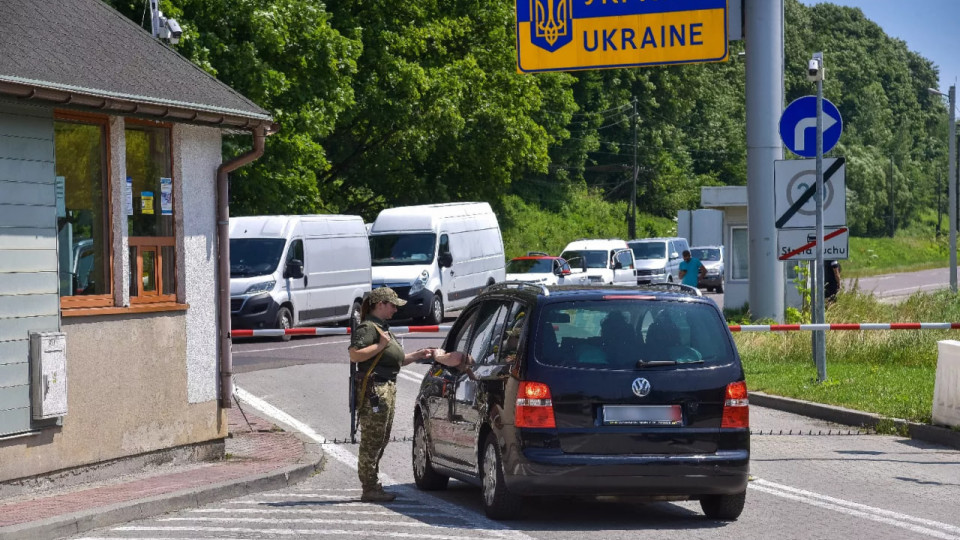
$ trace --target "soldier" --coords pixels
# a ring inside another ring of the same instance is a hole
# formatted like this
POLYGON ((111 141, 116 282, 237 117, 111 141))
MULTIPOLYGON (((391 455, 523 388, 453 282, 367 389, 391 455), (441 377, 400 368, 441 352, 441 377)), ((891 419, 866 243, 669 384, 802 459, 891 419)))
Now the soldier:
POLYGON ((355 329, 348 350, 350 361, 357 363, 358 377, 356 395, 361 437, 358 460, 358 474, 363 490, 361 500, 365 502, 391 502, 397 495, 384 491, 378 479, 379 463, 389 439, 394 416, 397 374, 402 366, 415 362, 429 362, 435 359, 443 363, 454 362, 462 359, 435 349, 423 349, 406 354, 390 330, 387 322, 406 301, 399 298, 394 290, 388 287, 382 287, 372 291, 365 299, 361 307, 361 324, 355 329))

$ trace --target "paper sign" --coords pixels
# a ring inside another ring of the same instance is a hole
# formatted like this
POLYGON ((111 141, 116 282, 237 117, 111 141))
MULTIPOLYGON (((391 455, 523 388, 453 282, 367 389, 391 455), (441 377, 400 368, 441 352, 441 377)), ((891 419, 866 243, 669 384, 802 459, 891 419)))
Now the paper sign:
POLYGON ((172 195, 172 179, 161 177, 160 180, 160 193, 161 215, 172 215, 173 206, 172 195))
POLYGON ((154 201, 153 192, 146 191, 141 193, 141 214, 146 215, 154 215, 154 201))
POLYGON ((65 176, 56 176, 55 181, 56 205, 56 215, 58 218, 62 217, 66 217, 65 198, 65 176))
POLYGON ((126 179, 126 182, 124 186, 124 194, 125 214, 128 216, 132 216, 134 212, 133 209, 132 179, 132 178, 128 176, 126 179))

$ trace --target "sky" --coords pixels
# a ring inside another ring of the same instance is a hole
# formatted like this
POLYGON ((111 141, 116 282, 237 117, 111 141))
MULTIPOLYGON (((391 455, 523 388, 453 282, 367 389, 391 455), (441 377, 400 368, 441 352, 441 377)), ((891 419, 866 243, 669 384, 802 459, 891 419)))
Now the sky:
MULTIPOLYGON (((950 85, 957 84, 960 77, 960 0, 829 0, 834 4, 860 8, 866 17, 880 26, 887 35, 898 38, 906 42, 908 48, 933 62, 938 67, 940 79, 940 90, 946 93, 950 85)), ((811 5, 825 2, 821 0, 801 0, 802 4, 811 5)))

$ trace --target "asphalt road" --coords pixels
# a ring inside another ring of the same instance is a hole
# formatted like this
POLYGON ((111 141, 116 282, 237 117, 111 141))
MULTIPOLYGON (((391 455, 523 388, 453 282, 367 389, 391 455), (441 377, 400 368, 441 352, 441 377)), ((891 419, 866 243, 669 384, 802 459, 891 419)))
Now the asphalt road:
MULTIPOLYGON (((892 436, 847 434, 849 428, 753 406, 751 412, 751 428, 768 434, 754 434, 752 441, 752 474, 745 511, 738 522, 726 523, 705 519, 696 502, 640 502, 622 498, 602 500, 547 499, 530 502, 523 520, 498 523, 484 517, 478 489, 453 480, 447 491, 426 493, 414 488, 411 467, 412 406, 425 366, 405 367, 398 382, 398 412, 394 427, 395 442, 390 444, 380 466, 384 482, 400 495, 392 505, 359 504, 355 445, 338 442, 348 437, 346 336, 295 339, 289 343, 259 342, 236 343, 234 360, 246 369, 235 378, 244 404, 323 444, 327 462, 322 472, 291 489, 216 503, 203 508, 89 533, 83 538, 391 538, 525 540, 637 539, 852 538, 900 539, 935 538, 960 540, 960 514, 956 510, 960 494, 960 452, 892 436), (780 435, 780 430, 809 433, 814 435, 780 435)), ((439 345, 441 335, 418 334, 402 336, 406 349, 439 345)))

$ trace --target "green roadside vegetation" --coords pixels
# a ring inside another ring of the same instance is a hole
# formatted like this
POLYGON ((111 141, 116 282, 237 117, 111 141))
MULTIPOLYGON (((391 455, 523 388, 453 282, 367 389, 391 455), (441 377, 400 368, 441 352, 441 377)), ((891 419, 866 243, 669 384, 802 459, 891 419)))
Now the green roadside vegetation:
MULTIPOLYGON (((749 390, 839 406, 922 423, 930 423, 937 358, 937 341, 960 338, 956 330, 897 330, 893 331, 834 331, 826 333, 827 381, 817 384, 809 332, 766 333, 743 333, 734 335, 743 362, 749 390)), ((960 297, 948 291, 915 294, 898 305, 881 303, 871 294, 855 290, 841 293, 826 312, 826 322, 960 322, 960 297)))
POLYGON ((920 215, 918 220, 905 229, 897 230, 894 237, 877 237, 871 238, 851 237, 849 242, 850 258, 842 263, 844 278, 865 277, 889 273, 908 272, 936 268, 942 268, 948 266, 949 252, 946 215, 940 219, 942 234, 937 235, 937 216, 935 211, 929 210, 920 215))

